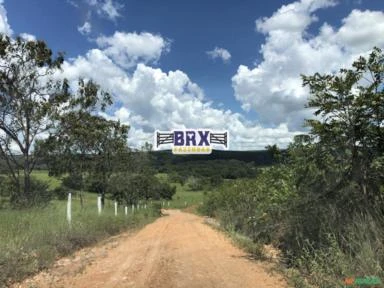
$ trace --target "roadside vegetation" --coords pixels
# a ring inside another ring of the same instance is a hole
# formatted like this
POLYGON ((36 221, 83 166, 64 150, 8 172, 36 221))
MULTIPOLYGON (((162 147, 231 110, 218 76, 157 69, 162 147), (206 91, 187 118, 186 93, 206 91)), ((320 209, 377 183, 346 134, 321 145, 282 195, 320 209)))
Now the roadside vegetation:
POLYGON ((208 195, 201 210, 205 214, 217 217, 225 229, 248 236, 255 243, 272 244, 283 252, 282 261, 296 287, 342 287, 345 278, 352 277, 377 276, 384 282, 384 108, 384 53, 376 47, 367 58, 358 58, 351 69, 343 69, 335 75, 323 75, 303 76, 303 84, 310 89, 311 95, 307 107, 314 109, 315 117, 305 122, 310 130, 309 135, 298 135, 286 151, 280 151, 276 145, 268 147, 270 153, 274 154, 276 165, 262 169, 254 179, 238 180, 227 183, 208 195))
POLYGON ((114 216, 113 201, 107 201, 106 207, 100 217, 97 213, 95 196, 87 193, 84 197, 84 204, 82 209, 79 200, 75 198, 73 202, 72 222, 69 226, 66 217, 66 201, 54 201, 48 206, 44 208, 31 208, 24 210, 12 210, 4 209, 0 210, 0 231, 0 271, 0 287, 6 286, 12 282, 21 280, 48 267, 59 258, 72 253, 76 250, 93 244, 107 237, 129 229, 138 228, 152 221, 159 216, 158 207, 153 206, 130 213, 126 216, 123 209, 119 207, 119 214, 114 216))

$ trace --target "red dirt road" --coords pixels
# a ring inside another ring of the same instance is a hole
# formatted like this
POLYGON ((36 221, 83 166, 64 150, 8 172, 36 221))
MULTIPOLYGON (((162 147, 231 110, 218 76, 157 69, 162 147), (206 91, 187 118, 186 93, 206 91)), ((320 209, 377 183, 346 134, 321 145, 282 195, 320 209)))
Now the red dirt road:
POLYGON ((112 239, 107 243, 79 251, 74 257, 61 259, 51 270, 42 273, 15 286, 21 288, 38 287, 42 288, 53 287, 115 288, 120 287, 165 287, 169 288, 176 287, 234 287, 244 288, 267 287, 274 288, 287 287, 286 282, 277 274, 270 274, 264 263, 247 260, 245 253, 233 246, 231 242, 221 233, 204 223, 204 219, 195 215, 174 210, 168 210, 168 215, 159 219, 133 234, 126 233, 112 239))

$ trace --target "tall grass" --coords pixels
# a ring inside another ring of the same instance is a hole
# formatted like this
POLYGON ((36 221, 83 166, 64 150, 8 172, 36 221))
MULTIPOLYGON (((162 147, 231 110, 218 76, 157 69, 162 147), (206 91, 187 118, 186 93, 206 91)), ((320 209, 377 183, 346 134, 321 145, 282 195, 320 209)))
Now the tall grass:
POLYGON ((344 278, 355 277, 375 276, 384 281, 384 231, 383 227, 384 221, 384 217, 379 218, 369 215, 356 215, 346 229, 345 233, 341 234, 335 230, 327 234, 328 244, 323 247, 319 248, 314 247, 309 241, 301 243, 302 251, 301 255, 297 258, 294 264, 300 271, 309 283, 317 287, 342 287, 344 278))
POLYGON ((141 226, 158 216, 149 209, 144 209, 124 215, 123 207, 119 208, 119 215, 115 216, 111 201, 107 201, 105 209, 99 217, 97 213, 95 195, 88 194, 85 201, 85 206, 82 210, 76 197, 73 202, 72 223, 68 224, 66 218, 66 206, 65 201, 55 201, 48 207, 41 209, 17 210, 19 211, 5 209, 0 211, 0 287, 7 286, 10 282, 17 281, 48 267, 59 257, 66 255, 78 249, 97 242, 102 239, 120 232, 128 228, 133 228, 141 226))
POLYGON ((376 210, 372 208, 364 212, 345 213, 343 209, 331 203, 317 202, 306 207, 297 204, 299 198, 295 192, 295 188, 288 176, 289 171, 276 176, 277 168, 267 169, 256 178, 251 180, 236 180, 231 184, 226 183, 219 190, 208 194, 200 211, 207 215, 217 217, 223 228, 230 232, 246 236, 246 238, 239 237, 245 249, 248 246, 261 247, 257 244, 271 244, 280 248, 282 253, 282 265, 296 287, 342 287, 344 278, 374 276, 384 281, 384 217, 382 208, 376 210))

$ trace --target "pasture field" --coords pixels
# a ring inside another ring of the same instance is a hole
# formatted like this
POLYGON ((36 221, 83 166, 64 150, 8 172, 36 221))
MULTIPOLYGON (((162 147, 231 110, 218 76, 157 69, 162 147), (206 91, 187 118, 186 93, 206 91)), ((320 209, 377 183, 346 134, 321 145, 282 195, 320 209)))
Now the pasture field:
POLYGON ((176 209, 182 209, 191 206, 201 205, 203 202, 204 195, 204 191, 190 191, 184 186, 178 183, 172 183, 170 184, 176 186, 176 193, 171 201, 165 201, 164 200, 165 207, 163 208, 168 208, 168 202, 169 202, 169 208, 176 209))

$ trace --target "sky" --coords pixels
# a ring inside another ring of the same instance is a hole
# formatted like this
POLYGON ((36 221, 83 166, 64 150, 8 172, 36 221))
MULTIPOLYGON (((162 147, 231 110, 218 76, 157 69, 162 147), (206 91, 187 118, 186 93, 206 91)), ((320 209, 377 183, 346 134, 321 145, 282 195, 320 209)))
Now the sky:
POLYGON ((309 131, 303 126, 304 120, 312 117, 311 111, 305 107, 309 94, 308 89, 303 87, 300 75, 311 75, 315 73, 334 73, 343 67, 348 67, 359 55, 367 55, 374 46, 384 48, 384 0, 301 0, 297 1, 213 0, 52 0, 0 0, 0 31, 14 37, 19 35, 27 39, 43 39, 54 52, 62 51, 66 54, 62 75, 74 83, 80 77, 94 80, 105 90, 113 94, 114 104, 108 111, 98 113, 109 119, 119 120, 130 126, 129 141, 130 146, 140 147, 144 142, 152 142, 154 130, 164 131, 183 128, 206 128, 216 130, 228 130, 230 136, 229 149, 234 150, 256 150, 275 144, 284 149, 295 136, 309 131))

